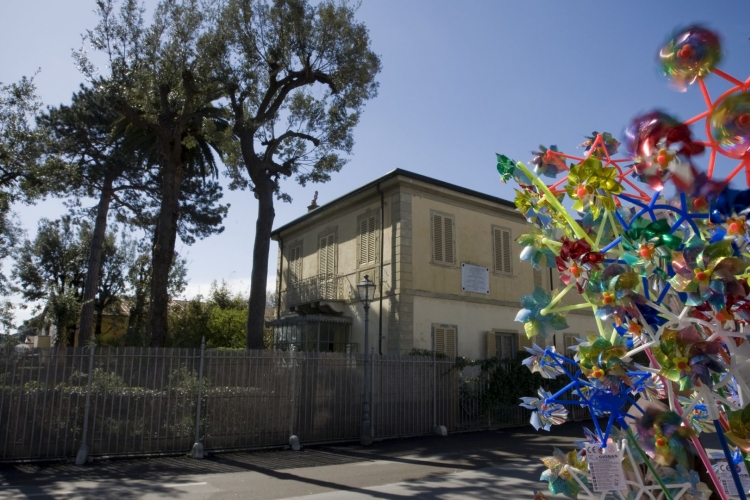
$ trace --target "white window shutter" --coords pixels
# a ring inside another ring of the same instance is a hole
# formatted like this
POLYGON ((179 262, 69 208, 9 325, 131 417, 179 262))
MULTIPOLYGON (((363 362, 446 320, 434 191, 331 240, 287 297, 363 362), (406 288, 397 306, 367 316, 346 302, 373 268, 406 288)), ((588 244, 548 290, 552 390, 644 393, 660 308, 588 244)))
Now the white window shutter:
POLYGON ((360 264, 364 264, 368 262, 367 229, 367 219, 361 219, 359 226, 359 260, 360 264))
POLYGON ((327 236, 325 236, 320 239, 319 258, 319 275, 327 274, 328 250, 327 241, 327 236))
POLYGON ((359 223, 359 261, 360 265, 376 262, 376 220, 375 215, 361 219, 359 223))
POLYGON ((376 258, 376 220, 375 216, 368 217, 368 252, 367 256, 368 262, 375 262, 376 258))
POLYGON ((512 272, 511 261, 511 235, 509 230, 498 228, 493 228, 493 234, 494 266, 495 272, 510 274, 512 272))
POLYGON ((452 218, 448 217, 444 217, 444 242, 445 248, 444 259, 445 263, 449 263, 450 264, 454 263, 454 222, 452 218))
POLYGON ((456 332, 455 328, 445 328, 445 352, 449 357, 454 358, 456 355, 456 332))
POLYGON ((432 218, 433 228, 433 260, 440 263, 444 262, 444 247, 443 224, 443 216, 434 213, 432 218))
POLYGON ((445 329, 436 327, 434 330, 434 349, 436 353, 446 353, 445 333, 445 329))
POLYGON ((293 284, 301 279, 302 250, 301 245, 291 249, 290 254, 289 266, 290 272, 290 280, 293 284))
POLYGON ((489 358, 495 357, 497 354, 497 350, 496 335, 494 331, 488 331, 486 334, 487 348, 486 357, 489 358))
POLYGON ((502 248, 503 256, 503 272, 511 274, 511 236, 510 231, 503 230, 503 244, 502 248))

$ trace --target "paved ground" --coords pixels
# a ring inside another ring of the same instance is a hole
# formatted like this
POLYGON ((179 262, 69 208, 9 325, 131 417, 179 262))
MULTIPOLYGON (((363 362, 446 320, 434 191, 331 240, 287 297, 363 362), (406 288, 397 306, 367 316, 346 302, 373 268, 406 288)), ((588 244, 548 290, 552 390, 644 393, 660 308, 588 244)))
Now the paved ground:
POLYGON ((546 484, 537 481, 543 468, 539 458, 550 454, 553 445, 568 450, 581 434, 579 423, 553 428, 553 433, 536 432, 530 427, 493 432, 458 434, 444 438, 430 437, 384 441, 367 448, 354 445, 321 446, 300 451, 268 451, 220 454, 201 461, 188 458, 128 459, 95 461, 81 467, 68 464, 31 464, 0 467, 0 499, 20 498, 45 499, 153 499, 170 498, 190 500, 207 499, 217 500, 241 498, 263 500, 302 498, 320 500, 421 498, 426 499, 492 498, 503 499, 532 499, 534 490, 546 490, 546 484))

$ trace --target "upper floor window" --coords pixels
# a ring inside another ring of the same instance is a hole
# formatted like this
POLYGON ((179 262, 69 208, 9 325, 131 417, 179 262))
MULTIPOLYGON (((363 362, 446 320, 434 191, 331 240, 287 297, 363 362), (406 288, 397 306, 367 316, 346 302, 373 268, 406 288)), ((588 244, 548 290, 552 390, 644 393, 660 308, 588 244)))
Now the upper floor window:
POLYGON ((319 242, 319 250, 318 254, 319 260, 319 274, 324 275, 334 275, 336 272, 335 268, 336 264, 336 248, 335 233, 331 232, 320 237, 319 242))
POLYGON ((302 277, 302 245, 301 244, 291 247, 289 253, 289 279, 290 283, 295 283, 299 281, 302 277))
POLYGON ((493 247, 494 269, 496 273, 508 274, 512 274, 512 268, 511 264, 512 260, 511 255, 511 232, 509 229, 493 226, 492 230, 493 234, 493 247))
POLYGON ((377 224, 376 215, 365 214, 358 219, 359 266, 375 263, 377 252, 376 246, 377 242, 377 235, 376 228, 377 224))
POLYGON ((455 223, 454 216, 433 211, 431 214, 432 248, 432 258, 433 262, 443 264, 455 264, 455 244, 454 235, 455 223))

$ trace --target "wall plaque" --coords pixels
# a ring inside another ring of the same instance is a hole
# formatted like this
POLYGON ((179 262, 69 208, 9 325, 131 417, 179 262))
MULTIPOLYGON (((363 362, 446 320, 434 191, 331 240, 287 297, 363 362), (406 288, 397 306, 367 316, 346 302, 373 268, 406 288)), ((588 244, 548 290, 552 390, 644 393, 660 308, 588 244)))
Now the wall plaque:
POLYGON ((467 292, 486 294, 490 294, 489 283, 489 268, 463 263, 461 264, 462 274, 462 291, 467 292))

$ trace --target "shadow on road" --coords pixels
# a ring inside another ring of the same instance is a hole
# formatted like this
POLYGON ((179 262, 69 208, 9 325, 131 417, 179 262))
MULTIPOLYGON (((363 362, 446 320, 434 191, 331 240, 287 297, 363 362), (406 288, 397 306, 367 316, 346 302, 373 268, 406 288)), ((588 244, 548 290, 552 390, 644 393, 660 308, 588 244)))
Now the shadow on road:
MULTIPOLYGON (((62 463, 0 465, 0 481, 11 487, 18 484, 34 485, 35 491, 24 487, 24 493, 55 493, 47 489, 63 482, 93 481, 101 484, 101 491, 107 490, 107 496, 121 500, 137 498, 142 492, 138 482, 149 483, 149 492, 153 493, 158 484, 174 483, 189 480, 189 476, 252 471, 282 480, 302 482, 324 488, 357 492, 361 489, 329 481, 284 471, 374 461, 383 461, 445 469, 470 471, 511 464, 521 459, 532 459, 536 465, 539 458, 551 454, 553 445, 566 450, 572 447, 572 442, 582 436, 581 423, 572 423, 554 428, 551 433, 534 431, 531 427, 518 428, 499 431, 456 434, 445 437, 431 436, 379 442, 368 448, 353 444, 311 446, 299 452, 288 450, 274 450, 215 454, 203 460, 180 457, 96 460, 84 466, 62 463), (122 478, 134 479, 118 488, 117 480, 122 478)), ((434 481, 440 474, 432 476, 430 490, 418 480, 410 484, 412 497, 439 498, 441 493, 434 490, 434 481)), ((446 492, 452 494, 485 491, 491 479, 478 477, 459 491, 454 483, 446 492)), ((366 494, 378 498, 401 498, 401 496, 366 489, 366 494)), ((79 496, 97 498, 97 487, 89 491, 76 492, 79 496)), ((537 481, 539 472, 535 466, 528 474, 531 481, 537 481)), ((161 488, 175 498, 180 494, 180 490, 161 488)), ((524 472, 514 471, 514 477, 520 477, 524 472)), ((13 491, 4 486, 3 491, 13 491)), ((33 498, 48 498, 41 495, 33 498)))

